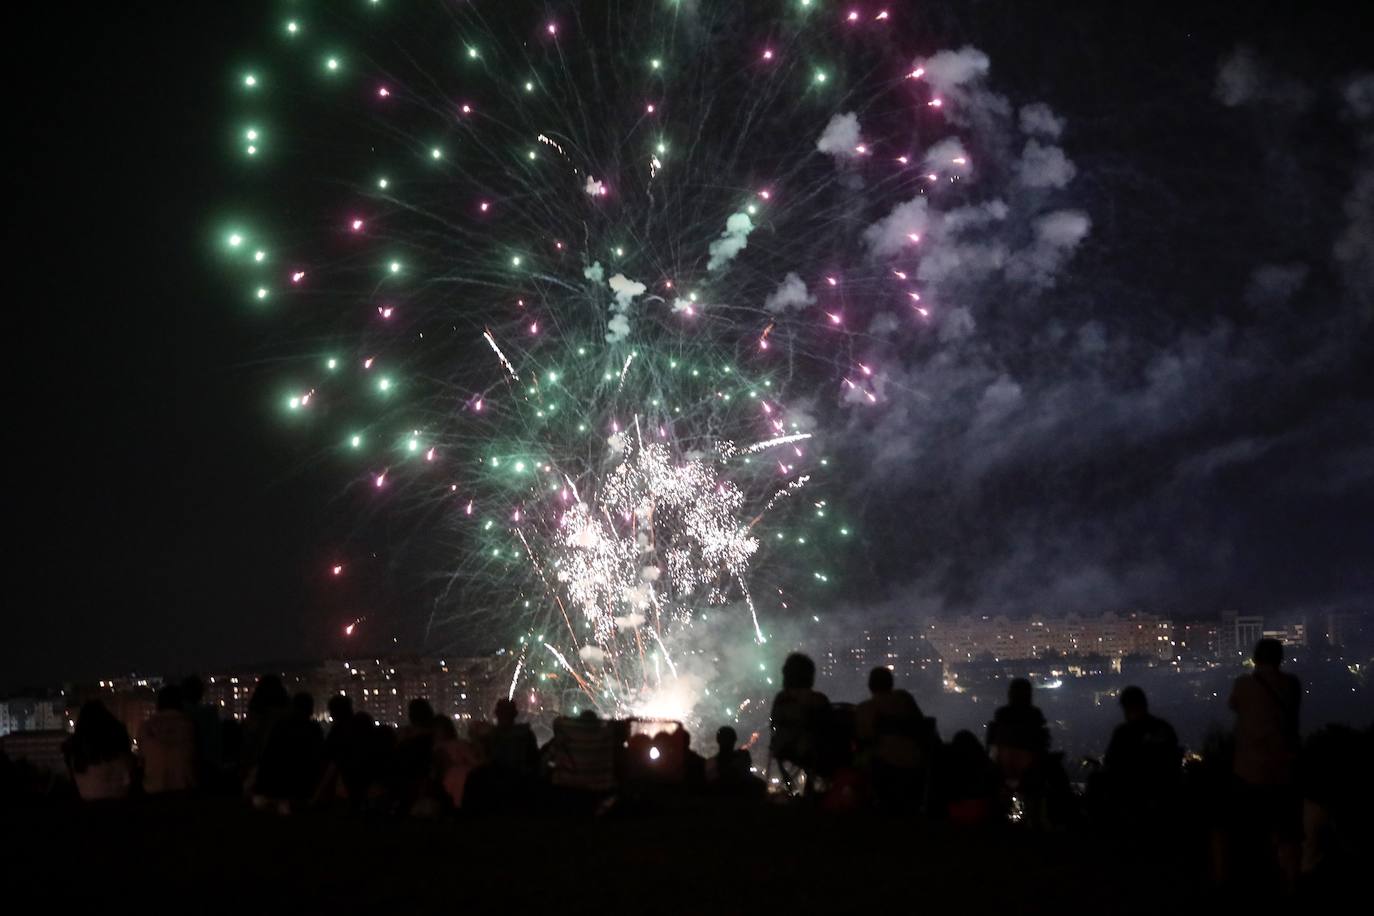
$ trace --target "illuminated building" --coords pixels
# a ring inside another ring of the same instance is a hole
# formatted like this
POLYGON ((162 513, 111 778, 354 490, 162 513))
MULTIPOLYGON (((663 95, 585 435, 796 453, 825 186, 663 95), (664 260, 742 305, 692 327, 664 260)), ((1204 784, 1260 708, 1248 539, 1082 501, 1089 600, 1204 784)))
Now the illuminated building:
POLYGON ((1098 617, 1084 617, 1072 614, 1057 617, 1039 616, 1016 620, 1003 616, 984 616, 935 621, 926 625, 925 634, 947 663, 968 662, 985 655, 997 659, 1029 659, 1051 654, 1067 656, 1100 656, 1117 660, 1127 656, 1145 656, 1163 661, 1172 659, 1174 654, 1174 626, 1168 619, 1145 613, 1114 614, 1109 612, 1098 617))
POLYGON ((1305 648, 1308 644, 1308 637, 1306 624, 1302 622, 1295 622, 1278 627, 1266 628, 1261 632, 1264 638, 1278 639, 1285 647, 1296 648, 1305 648))
MULTIPOLYGON (((459 721, 486 717, 494 700, 495 659, 484 657, 441 658, 406 655, 349 659, 331 659, 318 663, 288 666, 276 669, 288 694, 307 692, 314 696, 316 717, 326 718, 329 697, 341 694, 350 696, 355 710, 367 712, 384 725, 403 725, 408 719, 408 704, 412 699, 425 698, 437 713, 459 721)), ((259 673, 246 669, 240 672, 220 672, 206 677, 205 702, 218 706, 225 717, 243 719, 246 715, 259 673)))
POLYGON ((21 696, 0 701, 0 735, 15 733, 62 730, 69 730, 65 697, 21 696))
POLYGON ((1222 612, 1218 636, 1219 655, 1223 662, 1233 662, 1249 658, 1256 643, 1263 637, 1264 625, 1263 617, 1258 615, 1242 615, 1234 611, 1222 612))
POLYGON ((1219 657, 1219 624, 1214 621, 1192 621, 1177 623, 1174 628, 1175 656, 1177 660, 1183 663, 1200 664, 1215 664, 1219 657))
POLYGON ((894 629, 862 631, 856 645, 826 647, 817 654, 818 678, 824 682, 841 685, 846 689, 857 689, 866 683, 867 676, 873 668, 882 666, 892 669, 897 686, 916 693, 940 690, 943 663, 940 654, 918 629, 905 632, 894 629))

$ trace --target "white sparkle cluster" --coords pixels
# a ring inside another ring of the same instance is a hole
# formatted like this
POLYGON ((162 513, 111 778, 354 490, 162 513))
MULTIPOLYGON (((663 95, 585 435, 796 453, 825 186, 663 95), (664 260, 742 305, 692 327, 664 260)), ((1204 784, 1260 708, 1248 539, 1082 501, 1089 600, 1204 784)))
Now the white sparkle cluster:
POLYGON ((740 519, 745 497, 734 484, 718 478, 714 463, 697 455, 675 460, 667 447, 656 443, 633 445, 617 441, 620 463, 603 480, 592 504, 582 502, 564 514, 556 541, 558 578, 591 627, 591 639, 614 655, 617 635, 648 625, 660 640, 666 627, 691 616, 692 604, 721 604, 727 600, 731 582, 739 582, 759 544, 740 519))

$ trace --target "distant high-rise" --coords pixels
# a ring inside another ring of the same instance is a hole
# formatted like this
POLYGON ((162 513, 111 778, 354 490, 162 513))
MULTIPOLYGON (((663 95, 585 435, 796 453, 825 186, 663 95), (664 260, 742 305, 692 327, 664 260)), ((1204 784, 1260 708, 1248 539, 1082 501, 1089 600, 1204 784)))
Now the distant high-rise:
MULTIPOLYGON (((383 724, 397 725, 406 723, 409 700, 425 697, 437 713, 459 720, 484 718, 496 696, 493 684, 498 660, 487 657, 444 658, 400 655, 357 659, 332 659, 278 671, 289 694, 304 690, 315 697, 317 715, 324 716, 328 698, 341 693, 352 698, 355 710, 366 711, 383 724)), ((206 701, 221 708, 224 716, 239 719, 246 716, 248 703, 258 680, 253 668, 234 672, 216 672, 206 678, 206 701)))
POLYGON ((1176 655, 1180 661, 1192 663, 1214 663, 1219 657, 1219 624, 1215 621, 1190 621, 1176 624, 1174 632, 1176 655))
POLYGON ((1263 637, 1276 639, 1281 642, 1284 646, 1294 648, 1302 648, 1308 645, 1308 634, 1306 624, 1302 622, 1292 622, 1282 626, 1272 627, 1266 627, 1263 632, 1263 637))
POLYGON ((1248 658, 1256 643, 1263 637, 1264 627, 1264 618, 1259 615, 1243 615, 1235 611, 1226 611, 1221 614, 1221 623, 1218 630, 1218 647, 1220 658, 1225 662, 1233 662, 1248 658))
POLYGON ((1331 612, 1324 615, 1322 623, 1324 639, 1332 647, 1347 650, 1356 650, 1368 644, 1368 629, 1362 616, 1352 612, 1331 612))
POLYGON ((1109 612, 1092 618, 1074 614, 1013 619, 1003 616, 963 617, 930 622, 926 625, 925 635, 947 663, 968 662, 986 654, 996 659, 1019 659, 1038 658, 1050 653, 1068 656, 1102 656, 1112 659, 1144 655, 1164 662, 1173 658, 1174 626, 1170 620, 1153 614, 1133 612, 1120 615, 1109 612))

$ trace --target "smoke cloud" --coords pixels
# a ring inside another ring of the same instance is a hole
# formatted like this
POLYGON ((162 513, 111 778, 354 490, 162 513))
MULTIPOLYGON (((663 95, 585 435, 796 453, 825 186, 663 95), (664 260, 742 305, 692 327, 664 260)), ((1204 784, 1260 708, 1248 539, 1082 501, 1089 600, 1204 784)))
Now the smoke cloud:
POLYGON ((774 292, 767 297, 764 303, 765 310, 775 313, 781 313, 791 309, 800 309, 815 303, 816 297, 808 291, 805 283, 797 273, 789 272, 774 292))
POLYGON ((615 297, 615 303, 613 307, 617 310, 623 312, 628 310, 634 298, 644 293, 647 287, 643 283, 629 279, 623 274, 618 273, 610 278, 609 285, 615 297))
POLYGON ((864 231, 863 238, 875 257, 885 258, 895 254, 915 243, 912 237, 918 238, 924 234, 928 225, 928 201, 922 196, 896 205, 888 215, 864 231))
POLYGON ((1019 111, 1019 120, 1020 130, 1027 135, 1058 140, 1065 126, 1065 120, 1059 117, 1044 103, 1033 103, 1022 106, 1019 111))
POLYGON ((1012 257, 1006 269, 1009 279, 1044 288, 1055 286, 1057 273, 1087 234, 1091 224, 1087 215, 1080 211, 1063 210, 1036 219, 1034 226, 1035 242, 1012 257))
POLYGON ((1214 92, 1218 101, 1229 107, 1263 105, 1293 110, 1303 110, 1311 104, 1313 94, 1300 82, 1275 73, 1251 47, 1239 46, 1223 61, 1218 70, 1214 92))
POLYGON ((748 237, 755 227, 747 212, 733 213, 727 220, 725 230, 720 237, 711 243, 708 250, 709 256, 707 267, 708 272, 714 272, 725 266, 747 246, 748 237))
POLYGON ((1076 167, 1066 156, 1061 148, 1054 146, 1046 146, 1033 139, 1027 142, 1017 167, 1018 178, 1025 186, 1033 188, 1063 188, 1071 182, 1077 173, 1076 167))
POLYGON ((863 144, 859 122, 856 114, 851 112, 833 115, 817 142, 817 150, 838 159, 849 159, 862 155, 858 148, 863 144))

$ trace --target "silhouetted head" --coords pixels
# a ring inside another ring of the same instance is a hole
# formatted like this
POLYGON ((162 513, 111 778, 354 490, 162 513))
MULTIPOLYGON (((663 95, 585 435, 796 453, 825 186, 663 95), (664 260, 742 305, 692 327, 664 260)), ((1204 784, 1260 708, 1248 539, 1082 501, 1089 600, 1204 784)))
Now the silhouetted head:
POLYGON ((724 754, 734 750, 738 737, 736 732, 731 726, 721 726, 716 733, 716 739, 720 752, 724 754))
POLYGON ((1139 686, 1128 686, 1121 691, 1119 701, 1126 719, 1130 721, 1148 714, 1148 703, 1145 692, 1139 686))
POLYGON ((268 673, 261 676, 258 680, 249 703, 249 713, 261 716, 274 709, 283 709, 290 706, 290 698, 279 676, 268 673))
POLYGON ((868 679, 868 687, 871 693, 876 695, 892 693, 894 686, 894 679, 892 671, 884 665, 871 670, 868 679))
POLYGON ((496 701, 493 716, 498 726, 510 726, 515 723, 518 716, 518 707, 512 698, 503 698, 496 701))
POLYGON ((162 687, 159 691, 157 697, 157 707, 158 711, 171 710, 181 710, 183 703, 183 695, 179 686, 170 684, 162 687))
POLYGON ((1257 643, 1253 652, 1253 660, 1256 666, 1263 666, 1277 668, 1282 664, 1284 654, 1282 644, 1278 639, 1264 638, 1257 643))
POLYGON ((581 721, 589 721, 593 722, 598 720, 598 716, 594 708, 585 708, 580 711, 577 718, 581 721))
POLYGON ((82 773, 88 764, 111 759, 129 751, 130 741, 128 733, 122 723, 111 714, 100 700, 91 700, 83 704, 76 721, 72 741, 74 748, 74 766, 82 773))
POLYGON ((1008 702, 1010 706, 1017 707, 1031 706, 1032 688, 1030 681, 1024 678, 1016 678, 1010 682, 1008 690, 1008 702))
POLYGON ((200 704, 204 695, 204 682, 196 675, 192 674, 185 677, 180 683, 184 703, 188 706, 194 707, 200 704))
POLYGON ((953 735, 950 746, 951 750, 961 759, 975 758, 984 755, 984 749, 979 739, 969 730, 960 730, 953 735))
POLYGON ((408 718, 411 725, 418 727, 426 727, 432 724, 435 715, 431 705, 425 698, 416 698, 411 700, 408 706, 408 718))
POLYGON ((304 719, 309 719, 313 717, 314 711, 314 700, 312 695, 308 692, 303 691, 295 694, 292 700, 292 711, 295 716, 304 719))
POLYGON ((813 687, 815 682, 815 664, 808 656, 802 653, 792 653, 785 659, 782 670, 783 689, 809 689, 813 687))
POLYGON ((336 723, 345 722, 353 716, 353 706, 351 698, 344 694, 335 694, 328 699, 327 707, 331 720, 336 723))
MULTIPOLYGON (((96 743, 108 743, 112 738, 117 737, 122 727, 120 723, 100 700, 88 700, 81 708, 75 724, 74 733, 78 740, 94 741, 96 743)), ((127 732, 123 738, 127 745, 127 732)))

